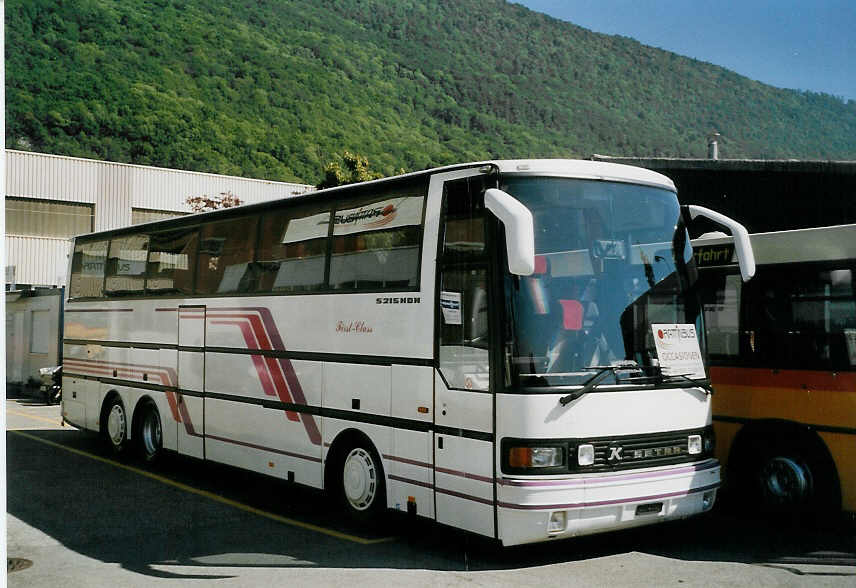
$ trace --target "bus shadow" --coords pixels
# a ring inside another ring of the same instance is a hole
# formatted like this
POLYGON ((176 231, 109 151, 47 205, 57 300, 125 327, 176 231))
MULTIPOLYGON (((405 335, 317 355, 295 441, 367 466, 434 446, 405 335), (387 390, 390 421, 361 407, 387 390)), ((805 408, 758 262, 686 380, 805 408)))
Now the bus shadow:
POLYGON ((805 576, 806 557, 830 561, 828 554, 855 565, 853 536, 825 530, 785 532, 724 512, 699 519, 563 541, 502 549, 493 541, 426 521, 395 514, 369 530, 346 523, 322 493, 237 469, 172 456, 148 468, 131 458, 119 460, 127 469, 104 463, 103 459, 114 459, 93 436, 67 430, 43 430, 7 434, 8 513, 81 555, 151 577, 215 579, 233 577, 235 568, 381 568, 450 571, 497 571, 580 561, 635 552, 688 561, 733 562, 780 567, 805 576), (67 451, 63 447, 98 456, 100 460, 67 451))

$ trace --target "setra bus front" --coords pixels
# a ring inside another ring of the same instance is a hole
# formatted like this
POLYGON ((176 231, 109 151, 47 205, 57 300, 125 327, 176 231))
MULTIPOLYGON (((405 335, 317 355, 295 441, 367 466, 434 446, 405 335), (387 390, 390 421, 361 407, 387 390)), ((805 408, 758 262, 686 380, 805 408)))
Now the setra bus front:
MULTIPOLYGON (((696 275, 686 224, 701 213, 729 227, 739 241, 745 230, 739 224, 705 209, 680 206, 671 181, 648 170, 608 168, 613 177, 583 178, 567 174, 538 175, 537 169, 501 174, 500 189, 486 191, 486 205, 504 222, 507 263, 503 264, 503 382, 496 387, 496 494, 498 535, 505 546, 581 535, 687 517, 712 509, 720 482, 720 465, 713 456, 714 438, 711 423, 711 391, 703 360, 702 316, 695 287, 696 275)), ((748 239, 741 250, 748 278, 754 270, 748 239)))

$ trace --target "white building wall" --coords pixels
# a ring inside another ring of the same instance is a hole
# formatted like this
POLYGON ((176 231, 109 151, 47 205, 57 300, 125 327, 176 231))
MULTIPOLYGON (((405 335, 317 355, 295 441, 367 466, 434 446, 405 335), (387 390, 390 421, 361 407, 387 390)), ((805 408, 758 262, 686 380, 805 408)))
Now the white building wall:
MULTIPOLYGON (((190 196, 216 196, 223 192, 230 192, 247 204, 289 197, 313 190, 309 185, 237 177, 101 161, 11 150, 6 150, 6 196, 94 204, 94 227, 96 231, 118 228, 131 224, 131 209, 135 208, 179 212, 191 212, 185 201, 190 196)), ((63 247, 64 240, 43 237, 6 235, 7 264, 16 266, 16 282, 24 284, 65 285, 67 244, 63 247), (64 279, 57 284, 57 270, 64 279)))
POLYGON ((57 238, 33 237, 6 235, 7 266, 15 266, 14 282, 20 284, 29 284, 62 286, 66 284, 68 257, 70 250, 70 240, 57 238))
POLYGON ((38 384, 40 368, 54 366, 60 364, 60 318, 62 302, 62 291, 58 290, 40 291, 38 296, 7 296, 6 307, 6 383, 19 385, 29 383, 38 384), (37 313, 44 315, 40 323, 43 329, 37 329, 35 318, 37 313))

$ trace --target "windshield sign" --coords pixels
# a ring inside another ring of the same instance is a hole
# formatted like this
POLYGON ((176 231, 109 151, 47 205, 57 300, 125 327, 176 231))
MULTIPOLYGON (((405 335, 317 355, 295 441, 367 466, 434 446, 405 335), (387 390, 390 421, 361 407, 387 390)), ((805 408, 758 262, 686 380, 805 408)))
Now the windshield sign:
POLYGON ((691 324, 653 324, 652 330, 660 366, 663 374, 667 376, 682 375, 691 378, 699 378, 704 379, 706 375, 695 326, 691 324))

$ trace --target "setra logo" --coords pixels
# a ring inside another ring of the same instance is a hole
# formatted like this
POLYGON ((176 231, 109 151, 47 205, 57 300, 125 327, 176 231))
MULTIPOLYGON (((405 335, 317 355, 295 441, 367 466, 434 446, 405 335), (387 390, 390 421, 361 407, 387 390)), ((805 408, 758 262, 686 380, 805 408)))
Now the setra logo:
POLYGON ((609 447, 610 453, 607 459, 609 463, 623 460, 622 452, 624 447, 618 446, 613 446, 609 447))

